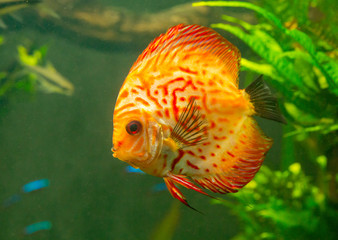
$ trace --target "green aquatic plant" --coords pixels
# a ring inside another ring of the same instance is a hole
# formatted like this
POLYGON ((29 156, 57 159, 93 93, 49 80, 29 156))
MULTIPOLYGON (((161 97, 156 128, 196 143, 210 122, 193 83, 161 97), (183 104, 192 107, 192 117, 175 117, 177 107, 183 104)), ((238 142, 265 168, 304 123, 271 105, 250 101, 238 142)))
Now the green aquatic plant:
POLYGON ((39 48, 41 49, 35 51, 31 54, 28 53, 26 48, 22 46, 18 46, 19 58, 20 63, 23 67, 23 72, 32 76, 35 80, 39 89, 47 93, 56 93, 68 95, 72 95, 74 89, 73 85, 58 72, 53 66, 50 62, 43 61, 44 56, 46 51, 46 47, 39 48))
POLYGON ((220 200, 212 200, 212 203, 225 205, 230 208, 235 215, 239 217, 240 221, 243 225, 243 231, 233 238, 237 240, 245 239, 334 239, 337 223, 338 225, 338 213, 332 208, 326 205, 326 197, 320 189, 312 184, 310 177, 305 175, 299 163, 293 163, 286 171, 273 171, 264 165, 253 180, 241 191, 232 195, 237 201, 233 202, 220 200))
MULTIPOLYGON (((285 107, 285 112, 293 123, 297 122, 301 125, 310 125, 319 123, 322 118, 330 118, 336 106, 332 100, 338 95, 337 80, 338 82, 338 63, 324 52, 318 49, 310 37, 302 31, 295 29, 289 29, 284 26, 280 19, 270 12, 253 4, 245 2, 219 1, 212 1, 208 2, 202 2, 193 4, 197 6, 207 5, 210 6, 243 7, 254 11, 264 18, 264 22, 254 25, 233 17, 225 15, 221 18, 230 23, 222 23, 212 24, 211 27, 223 29, 233 34, 243 41, 255 52, 262 58, 254 61, 243 58, 241 62, 242 67, 242 71, 252 71, 269 77, 275 81, 270 81, 284 96, 287 104, 294 106, 293 110, 289 107, 285 107), (309 117, 300 119, 296 116, 298 112, 305 112, 309 117), (274 36, 283 35, 283 38, 275 38, 274 36), (320 96, 320 100, 316 99, 320 96)), ((336 125, 333 120, 329 123, 326 122, 323 124, 336 125)))
MULTIPOLYGON (((4 77, 1 83, 0 87, 0 96, 4 98, 8 98, 17 93, 21 91, 31 93, 35 92, 36 88, 36 82, 37 84, 36 78, 28 73, 23 73, 24 68, 22 66, 19 61, 15 61, 6 69, 2 72, 4 77)), ((36 65, 43 61, 47 50, 46 47, 42 47, 39 49, 34 50, 30 57, 27 53, 27 50, 23 47, 19 45, 19 49, 25 49, 26 53, 26 59, 30 58, 30 63, 36 65)), ((20 54, 20 50, 18 56, 19 60, 25 58, 24 54, 20 54)))
MULTIPOLYGON (((330 5, 334 5, 333 1, 311 0, 300 1, 282 0, 273 1, 263 0, 256 0, 254 4, 249 2, 227 1, 213 1, 193 3, 194 6, 236 7, 255 12, 257 16, 257 23, 253 24, 228 15, 222 15, 223 22, 211 24, 211 27, 224 30, 232 34, 245 43, 254 52, 247 58, 241 58, 241 71, 245 71, 251 78, 253 73, 264 75, 266 80, 276 89, 281 100, 281 107, 288 123, 284 128, 284 134, 281 159, 281 171, 272 171, 264 166, 253 183, 242 193, 237 193, 233 195, 237 202, 235 213, 243 222, 244 234, 238 235, 238 239, 263 239, 295 239, 291 235, 302 236, 296 239, 307 239, 312 236, 322 237, 326 239, 333 239, 334 226, 333 222, 337 224, 338 185, 337 180, 338 159, 337 154, 338 79, 337 44, 337 19, 330 5), (295 197, 297 184, 305 189, 301 197, 295 197), (302 167, 308 171, 300 171, 297 176, 291 169, 302 167), (245 206, 248 199, 250 200, 250 206, 245 206), (257 188, 252 188, 253 184, 257 184, 257 188), (262 179, 268 179, 267 183, 262 179), (260 196, 258 200, 254 198, 260 196)), ((232 208, 234 204, 224 204, 232 208)))
MULTIPOLYGON (((20 93, 27 93, 31 94, 36 92, 38 90, 47 93, 55 93, 67 95, 71 95, 74 89, 73 85, 66 79, 53 67, 51 63, 47 62, 46 57, 47 47, 43 46, 39 48, 29 50, 23 46, 17 46, 18 52, 17 61, 16 61, 9 65, 6 69, 0 70, 0 106, 5 104, 11 98, 20 93)), ((3 41, 3 38, 0 38, 0 45, 3 41)))
POLYGON ((295 28, 300 29, 311 37, 316 43, 317 47, 325 51, 331 51, 337 49, 338 25, 338 20, 334 11, 332 11, 332 6, 335 6, 336 2, 335 0, 287 0, 277 0, 273 1, 267 0, 254 0, 259 5, 264 6, 264 8, 275 15, 289 28, 295 28))

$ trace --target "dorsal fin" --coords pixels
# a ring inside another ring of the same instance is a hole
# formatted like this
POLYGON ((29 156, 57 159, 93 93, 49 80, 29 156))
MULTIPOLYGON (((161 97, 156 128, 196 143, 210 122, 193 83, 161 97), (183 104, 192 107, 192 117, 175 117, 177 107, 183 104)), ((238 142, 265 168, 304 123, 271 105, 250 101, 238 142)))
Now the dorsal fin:
POLYGON ((236 47, 215 31, 209 28, 197 25, 185 25, 182 24, 169 28, 167 32, 154 39, 138 58, 132 67, 130 71, 131 72, 144 63, 148 61, 159 54, 165 54, 165 58, 173 57, 178 50, 185 54, 200 53, 201 57, 206 54, 220 59, 227 74, 237 83, 240 64, 240 52, 236 47))

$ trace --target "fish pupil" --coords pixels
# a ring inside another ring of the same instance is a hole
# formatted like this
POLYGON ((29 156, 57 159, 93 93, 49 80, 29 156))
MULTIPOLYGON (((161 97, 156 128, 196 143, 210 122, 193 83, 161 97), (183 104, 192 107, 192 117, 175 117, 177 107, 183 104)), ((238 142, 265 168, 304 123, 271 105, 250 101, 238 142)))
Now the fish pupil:
POLYGON ((138 121, 132 121, 128 123, 126 127, 126 131, 131 135, 135 135, 140 132, 140 131, 142 127, 141 123, 138 121))

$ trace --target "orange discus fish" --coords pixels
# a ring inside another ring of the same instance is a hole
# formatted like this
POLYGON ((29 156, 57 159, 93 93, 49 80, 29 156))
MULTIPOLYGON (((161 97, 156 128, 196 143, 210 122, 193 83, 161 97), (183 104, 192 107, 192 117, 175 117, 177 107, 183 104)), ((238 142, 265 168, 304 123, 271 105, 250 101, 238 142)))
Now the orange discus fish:
POLYGON ((277 102, 266 85, 260 77, 245 89, 238 89, 238 76, 240 64, 240 52, 235 46, 213 30, 202 26, 181 24, 173 27, 153 41, 143 52, 132 67, 119 93, 115 106, 113 124, 113 156, 149 174, 163 178, 172 196, 190 207, 186 199, 177 187, 177 184, 209 196, 202 188, 208 189, 217 193, 236 192, 252 180, 262 164, 265 155, 271 146, 272 140, 264 135, 251 116, 256 115, 281 122, 285 121, 278 108, 277 102), (193 183, 199 183, 202 189, 193 183))

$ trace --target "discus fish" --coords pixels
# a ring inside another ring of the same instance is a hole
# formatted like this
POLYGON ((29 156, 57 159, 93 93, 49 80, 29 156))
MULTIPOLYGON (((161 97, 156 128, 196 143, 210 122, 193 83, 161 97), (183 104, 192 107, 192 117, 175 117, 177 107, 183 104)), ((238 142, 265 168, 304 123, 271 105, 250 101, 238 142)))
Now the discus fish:
POLYGON ((259 169, 267 152, 272 144, 272 140, 264 135, 251 116, 256 115, 284 123, 285 121, 278 108, 277 100, 260 77, 245 89, 238 89, 238 76, 240 65, 240 52, 235 46, 213 30, 203 26, 182 24, 173 27, 153 41, 142 53, 132 67, 121 88, 116 102, 113 118, 113 156, 149 174, 163 178, 171 195, 192 208, 176 185, 180 185, 209 196, 202 188, 218 193, 234 193, 251 181, 259 169), (198 183, 201 187, 194 184, 198 183))

